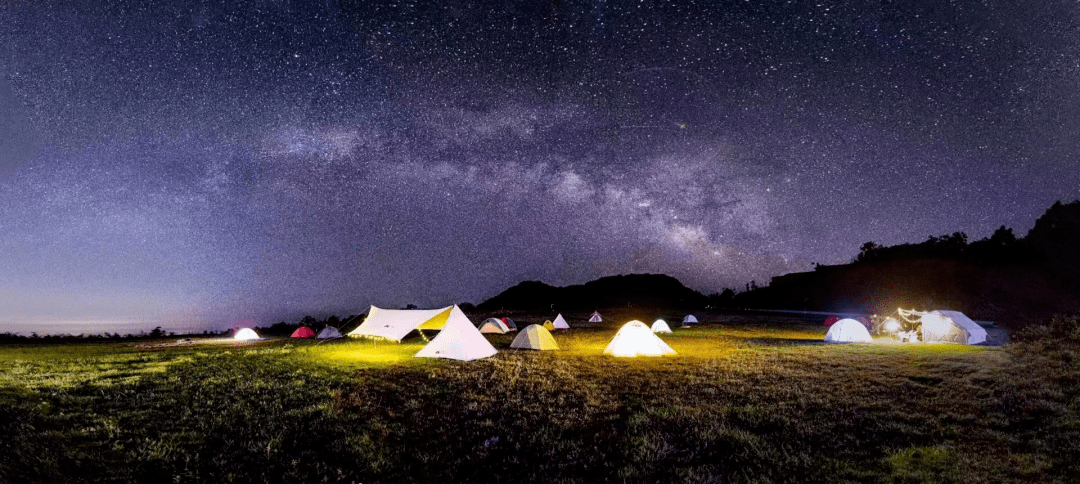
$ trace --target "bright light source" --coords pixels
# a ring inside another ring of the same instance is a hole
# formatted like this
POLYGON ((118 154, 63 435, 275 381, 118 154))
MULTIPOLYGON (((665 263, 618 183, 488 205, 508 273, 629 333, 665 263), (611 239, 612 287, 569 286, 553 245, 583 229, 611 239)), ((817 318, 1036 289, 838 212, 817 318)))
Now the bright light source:
POLYGON ((236 332, 234 336, 234 340, 243 341, 259 340, 262 339, 253 329, 249 328, 242 328, 236 332))
POLYGON ((650 327, 639 321, 635 320, 626 324, 619 330, 605 349, 604 354, 623 357, 650 356, 658 356, 672 354, 677 354, 674 350, 653 333, 650 327))

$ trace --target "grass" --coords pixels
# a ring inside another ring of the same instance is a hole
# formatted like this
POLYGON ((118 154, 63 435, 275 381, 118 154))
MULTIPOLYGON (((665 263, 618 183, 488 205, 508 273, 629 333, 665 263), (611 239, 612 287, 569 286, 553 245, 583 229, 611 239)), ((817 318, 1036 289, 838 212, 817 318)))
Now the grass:
POLYGON ((411 358, 424 342, 407 340, 403 345, 350 341, 323 343, 281 340, 250 344, 206 344, 178 347, 149 343, 96 343, 0 346, 0 482, 428 482, 1072 482, 1080 478, 1080 337, 1075 318, 1001 348, 914 344, 824 345, 822 327, 755 318, 712 322, 664 338, 680 354, 674 357, 621 359, 600 355, 616 326, 556 332, 562 352, 508 351, 510 335, 489 337, 501 353, 485 360, 462 362, 411 358))

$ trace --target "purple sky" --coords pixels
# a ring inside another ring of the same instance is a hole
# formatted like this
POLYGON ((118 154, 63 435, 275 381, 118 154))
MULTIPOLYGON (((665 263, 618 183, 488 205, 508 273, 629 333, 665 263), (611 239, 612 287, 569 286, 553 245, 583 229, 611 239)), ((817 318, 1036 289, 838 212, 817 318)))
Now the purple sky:
POLYGON ((121 321, 145 326, 224 327, 234 320, 295 321, 304 315, 355 314, 368 307, 479 302, 524 279, 564 286, 622 272, 666 272, 705 294, 823 263, 848 262, 867 240, 891 245, 962 230, 975 240, 1006 224, 1022 236, 1054 201, 1080 199, 1080 3, 1066 1, 1016 2, 668 2, 646 1, 440 2, 204 2, 179 9, 168 2, 0 1, 0 258, 0 331, 22 331, 29 324, 69 324, 76 334, 90 322, 121 321))

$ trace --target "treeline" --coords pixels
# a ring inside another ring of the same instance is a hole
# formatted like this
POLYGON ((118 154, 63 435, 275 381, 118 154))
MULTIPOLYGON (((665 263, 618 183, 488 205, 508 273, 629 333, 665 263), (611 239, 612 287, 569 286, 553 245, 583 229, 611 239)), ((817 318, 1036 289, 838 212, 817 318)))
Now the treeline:
POLYGON ((319 320, 309 315, 304 317, 297 323, 290 323, 283 321, 274 324, 268 327, 259 327, 255 329, 261 336, 289 336, 297 329, 302 326, 310 328, 317 333, 327 326, 331 326, 336 328, 343 333, 347 331, 343 325, 349 325, 350 329, 356 325, 361 319, 358 315, 351 315, 343 319, 335 315, 332 315, 323 320, 319 320))
MULTIPOLYGON (((175 337, 178 333, 165 331, 159 326, 148 332, 144 331, 136 334, 105 333, 72 335, 67 333, 47 335, 40 335, 33 331, 29 336, 10 332, 0 333, 0 342, 24 342, 29 341, 52 342, 83 341, 118 341, 175 337)), ((186 333, 179 336, 186 336, 196 335, 211 336, 221 334, 217 332, 204 331, 200 333, 186 333)))

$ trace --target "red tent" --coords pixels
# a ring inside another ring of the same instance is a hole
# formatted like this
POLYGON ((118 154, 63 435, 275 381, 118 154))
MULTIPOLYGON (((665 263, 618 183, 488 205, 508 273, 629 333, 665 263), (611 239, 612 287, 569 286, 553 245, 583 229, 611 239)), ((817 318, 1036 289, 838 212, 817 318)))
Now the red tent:
POLYGON ((828 318, 824 321, 824 326, 828 327, 832 325, 837 322, 840 318, 833 316, 828 318))
POLYGON ((301 326, 291 334, 291 338, 311 338, 315 337, 314 331, 309 328, 301 326))

